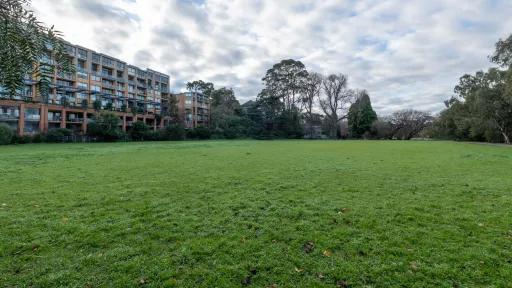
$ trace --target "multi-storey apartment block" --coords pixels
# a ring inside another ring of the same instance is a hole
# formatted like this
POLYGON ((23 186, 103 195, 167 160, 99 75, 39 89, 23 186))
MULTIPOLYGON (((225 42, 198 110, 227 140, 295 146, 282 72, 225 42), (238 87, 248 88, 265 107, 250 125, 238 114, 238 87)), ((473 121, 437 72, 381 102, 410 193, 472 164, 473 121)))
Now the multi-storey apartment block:
MULTIPOLYGON (((83 47, 69 44, 65 46, 69 56, 76 68, 76 73, 66 74, 56 71, 50 76, 52 83, 48 99, 43 99, 37 88, 37 81, 32 77, 26 77, 24 88, 12 99, 8 99, 0 86, 0 123, 5 123, 17 131, 20 135, 24 134, 43 133, 53 128, 68 128, 79 134, 86 133, 88 124, 92 120, 98 109, 113 111, 120 117, 121 128, 125 131, 129 130, 134 121, 143 121, 155 129, 163 125, 162 117, 157 117, 161 112, 161 99, 169 94, 169 76, 151 69, 143 70, 110 56, 99 53, 83 47)), ((51 50, 48 54, 42 57, 39 62, 53 65, 51 50)))
POLYGON ((168 102, 168 97, 176 97, 177 101, 178 114, 180 119, 183 123, 186 128, 195 128, 199 126, 204 126, 208 127, 210 119, 210 100, 205 96, 201 93, 195 92, 186 92, 184 93, 174 94, 170 94, 170 96, 165 96, 163 100, 165 104, 164 103, 164 107, 168 102))

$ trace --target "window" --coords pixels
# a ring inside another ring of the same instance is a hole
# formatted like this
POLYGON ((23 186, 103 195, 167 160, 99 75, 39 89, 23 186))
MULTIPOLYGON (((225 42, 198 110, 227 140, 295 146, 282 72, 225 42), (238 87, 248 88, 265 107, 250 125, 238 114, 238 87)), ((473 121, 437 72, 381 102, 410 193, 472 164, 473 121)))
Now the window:
POLYGON ((88 74, 83 72, 77 72, 77 76, 80 80, 81 79, 87 80, 88 78, 88 74))
POLYGON ((116 91, 116 95, 119 96, 123 97, 124 95, 125 94, 121 91, 116 91))
POLYGON ((88 84, 86 83, 78 82, 77 85, 78 88, 83 89, 88 89, 88 84))
POLYGON ((99 63, 100 63, 101 56, 99 54, 93 53, 92 56, 92 62, 99 63))
POLYGON ((113 62, 113 60, 104 56, 102 58, 102 64, 107 66, 111 66, 112 67, 113 65, 114 60, 113 62))
POLYGON ((83 59, 87 59, 87 50, 83 50, 85 49, 78 48, 77 53, 79 58, 83 59))
POLYGON ((26 109, 25 110, 25 118, 26 120, 30 120, 39 121, 40 117, 39 112, 40 112, 39 109, 35 108, 28 108, 26 109))
POLYGON ((94 81, 100 82, 101 80, 101 78, 100 77, 95 75, 91 75, 91 80, 94 81))
POLYGON ((135 75, 135 69, 133 67, 129 67, 128 69, 128 73, 134 75, 135 75))
POLYGON ((99 92, 101 91, 101 87, 96 85, 91 85, 91 91, 99 92))

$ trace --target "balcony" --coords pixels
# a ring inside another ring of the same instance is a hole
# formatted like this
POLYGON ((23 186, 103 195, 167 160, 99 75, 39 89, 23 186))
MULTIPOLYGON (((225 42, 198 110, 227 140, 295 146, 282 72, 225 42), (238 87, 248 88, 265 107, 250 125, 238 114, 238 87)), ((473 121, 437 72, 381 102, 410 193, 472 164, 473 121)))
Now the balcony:
POLYGON ((101 73, 101 77, 111 80, 116 80, 116 77, 107 73, 101 73))
POLYGON ((102 86, 105 88, 115 89, 115 86, 112 84, 110 84, 106 82, 102 82, 102 86))
POLYGON ((52 116, 49 115, 48 117, 48 121, 51 122, 60 122, 62 118, 60 115, 56 115, 52 116))
POLYGON ((0 121, 17 121, 19 119, 19 115, 11 114, 0 114, 0 121))
POLYGON ((82 123, 84 122, 84 118, 78 117, 74 117, 76 118, 68 118, 66 121, 70 123, 82 123))
POLYGON ((58 73, 57 76, 57 78, 63 79, 71 81, 75 81, 76 77, 76 75, 68 73, 58 73))
POLYGON ((40 119, 40 115, 32 114, 34 115, 25 115, 25 121, 39 121, 40 119))

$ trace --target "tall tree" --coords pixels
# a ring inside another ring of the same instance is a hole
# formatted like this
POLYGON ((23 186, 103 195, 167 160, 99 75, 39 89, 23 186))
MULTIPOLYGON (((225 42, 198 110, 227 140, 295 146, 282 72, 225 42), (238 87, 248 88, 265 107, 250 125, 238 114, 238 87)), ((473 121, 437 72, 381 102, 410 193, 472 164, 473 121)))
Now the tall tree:
POLYGON ((52 27, 49 28, 37 20, 32 11, 25 8, 30 4, 30 0, 1 0, 0 5, 0 85, 5 87, 8 97, 12 99, 24 85, 24 79, 27 75, 32 76, 39 80, 39 90, 44 100, 47 101, 50 88, 51 80, 48 75, 53 73, 56 68, 60 72, 73 72, 74 68, 69 58, 66 54, 63 41, 60 38, 61 34, 52 27), (47 61, 39 61, 46 57, 47 61))
POLYGON ((348 126, 351 137, 360 138, 371 130, 373 122, 377 120, 377 115, 372 107, 370 98, 367 92, 364 90, 358 93, 357 99, 350 107, 348 114, 348 126))
POLYGON ((354 98, 354 91, 347 88, 347 77, 342 74, 335 75, 334 73, 322 79, 324 94, 319 96, 319 101, 320 107, 324 113, 329 129, 329 137, 333 139, 337 138, 339 125, 340 121, 347 118, 347 113, 348 107, 352 102, 354 98))
POLYGON ((265 77, 262 79, 265 85, 265 88, 268 94, 283 101, 285 110, 290 111, 297 103, 300 97, 299 96, 304 89, 307 80, 308 73, 303 63, 292 59, 283 60, 279 63, 275 64, 272 68, 267 71, 265 77))
POLYGON ((214 90, 214 84, 210 82, 205 82, 202 80, 194 80, 196 81, 188 82, 186 85, 187 90, 188 90, 193 93, 201 93, 210 99, 211 95, 211 94, 214 90))
POLYGON ((317 73, 309 73, 303 92, 302 97, 302 106, 304 109, 306 124, 306 128, 308 137, 313 137, 314 131, 314 123, 319 121, 318 115, 314 113, 315 103, 321 92, 322 88, 322 76, 317 73))

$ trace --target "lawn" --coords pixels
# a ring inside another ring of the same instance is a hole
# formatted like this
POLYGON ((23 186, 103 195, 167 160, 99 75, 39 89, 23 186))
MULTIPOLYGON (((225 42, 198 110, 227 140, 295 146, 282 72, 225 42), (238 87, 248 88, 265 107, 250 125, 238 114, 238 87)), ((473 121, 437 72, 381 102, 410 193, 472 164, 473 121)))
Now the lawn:
POLYGON ((357 287, 511 287, 512 279, 512 148, 451 142, 309 141, 213 141, 209 142, 175 142, 92 144, 41 144, 0 147, 0 287, 357 287))

